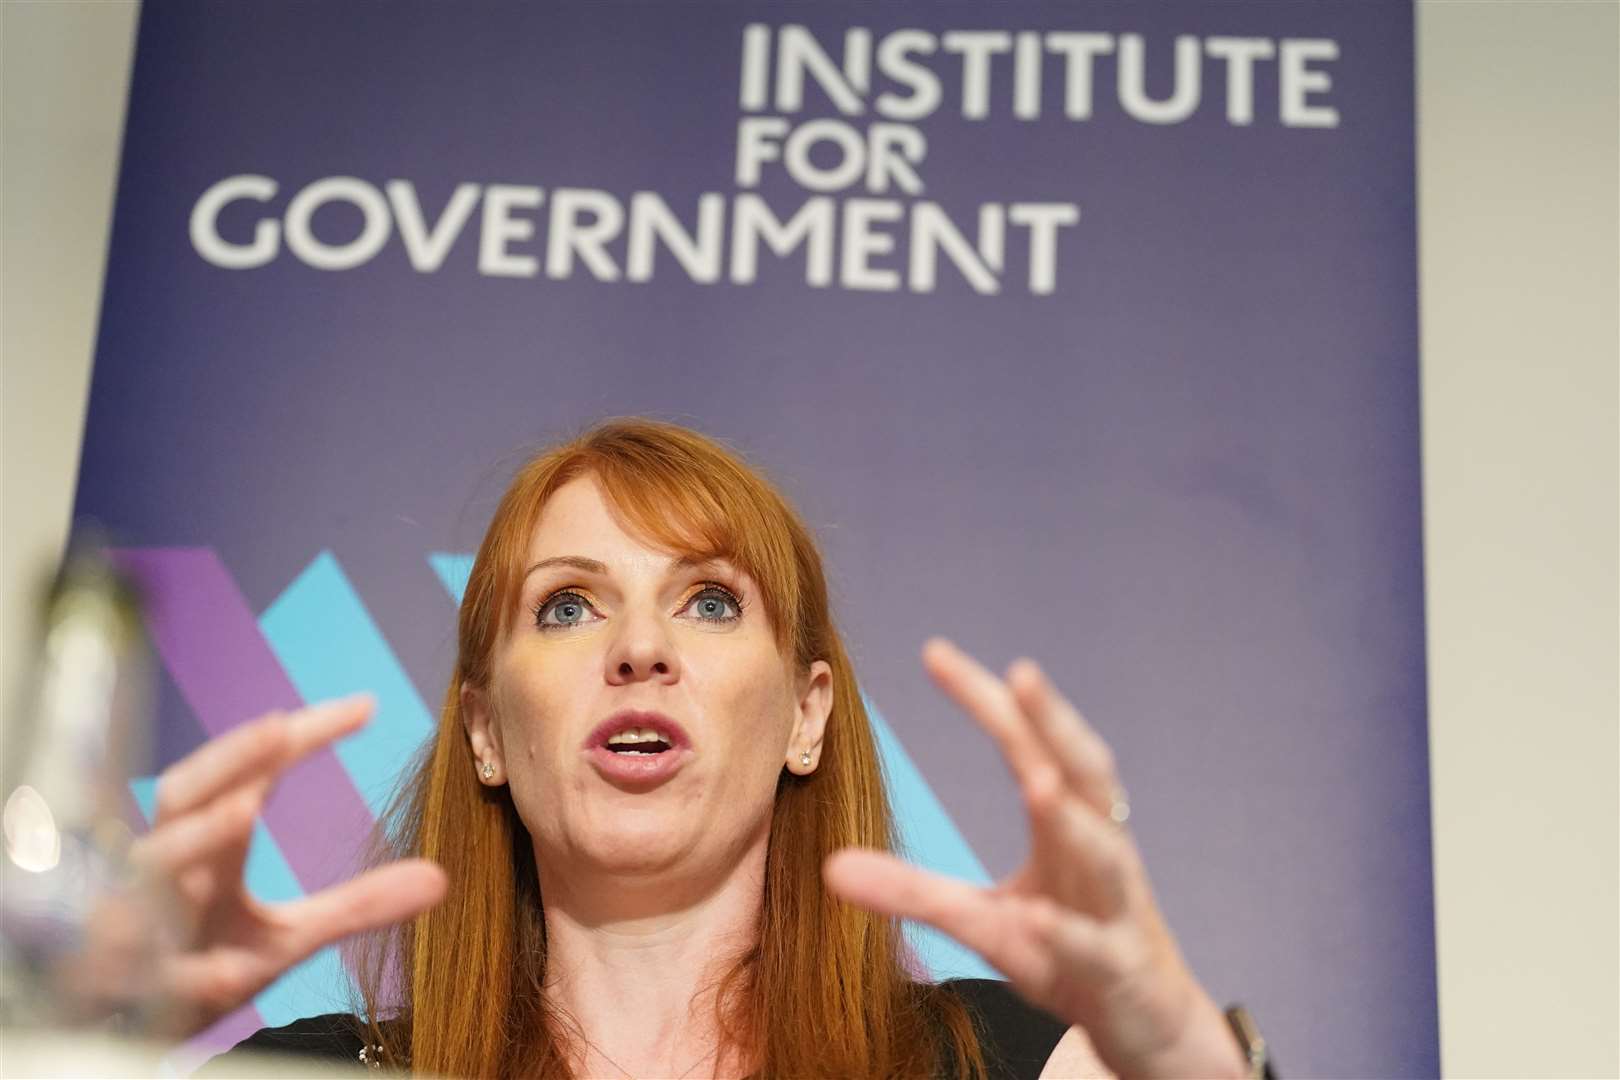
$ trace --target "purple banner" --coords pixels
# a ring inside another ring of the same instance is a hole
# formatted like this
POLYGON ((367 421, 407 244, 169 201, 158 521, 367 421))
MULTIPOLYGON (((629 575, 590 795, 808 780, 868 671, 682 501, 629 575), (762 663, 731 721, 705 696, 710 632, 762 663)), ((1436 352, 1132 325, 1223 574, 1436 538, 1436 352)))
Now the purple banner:
MULTIPOLYGON (((606 415, 642 413, 690 424, 739 446, 786 489, 818 533, 862 687, 907 755, 939 821, 993 877, 1016 867, 1027 846, 1019 798, 986 739, 931 688, 916 658, 925 637, 942 632, 997 667, 1024 653, 1040 659, 1116 748, 1154 886, 1193 966, 1216 997, 1249 1003, 1290 1075, 1391 1076, 1437 1074, 1419 498, 1412 14, 1408 3, 1257 3, 754 3, 478 5, 152 4, 142 16, 77 506, 134 547, 211 549, 221 574, 173 603, 196 658, 164 650, 176 682, 209 729, 297 698, 252 625, 323 551, 410 681, 399 716, 438 703, 452 660, 455 609, 430 557, 472 551, 509 472, 529 451, 606 415), (216 717, 198 681, 231 671, 216 717)), ((321 816, 365 810, 335 756, 288 788, 321 816)), ((326 856, 269 822, 301 878, 326 856)))

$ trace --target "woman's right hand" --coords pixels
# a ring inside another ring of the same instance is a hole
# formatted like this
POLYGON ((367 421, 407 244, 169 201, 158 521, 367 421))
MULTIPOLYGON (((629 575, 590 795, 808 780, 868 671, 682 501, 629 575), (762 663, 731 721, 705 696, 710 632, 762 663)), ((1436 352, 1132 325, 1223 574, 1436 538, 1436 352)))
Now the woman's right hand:
POLYGON ((171 921, 179 940, 158 954, 156 983, 147 990, 161 1002, 162 1034, 184 1035, 196 1032, 247 1001, 292 966, 324 946, 355 933, 408 920, 441 901, 448 885, 442 869, 427 860, 409 859, 391 863, 297 901, 280 904, 261 904, 246 889, 242 873, 254 822, 277 777, 294 762, 365 725, 374 707, 368 695, 333 701, 294 712, 268 714, 208 742, 160 774, 153 827, 130 851, 137 872, 148 876, 173 908, 171 921))

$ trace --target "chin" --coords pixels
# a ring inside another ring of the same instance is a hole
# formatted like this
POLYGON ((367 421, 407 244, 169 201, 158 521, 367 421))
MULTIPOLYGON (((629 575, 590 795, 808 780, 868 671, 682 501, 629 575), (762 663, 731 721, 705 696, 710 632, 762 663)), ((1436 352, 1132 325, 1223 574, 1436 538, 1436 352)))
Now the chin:
POLYGON ((604 814, 596 823, 591 835, 578 847, 589 860, 608 872, 622 874, 656 874, 676 867, 693 856, 697 838, 691 829, 672 819, 674 814, 652 812, 634 811, 604 814))

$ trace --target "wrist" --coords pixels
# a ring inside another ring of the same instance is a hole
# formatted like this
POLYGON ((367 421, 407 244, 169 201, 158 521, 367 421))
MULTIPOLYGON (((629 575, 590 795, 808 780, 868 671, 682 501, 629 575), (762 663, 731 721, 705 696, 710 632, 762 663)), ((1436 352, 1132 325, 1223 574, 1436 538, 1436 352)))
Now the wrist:
POLYGON ((1174 1077, 1199 1078, 1206 1080, 1247 1080, 1251 1075, 1251 1065, 1226 1015, 1207 995, 1199 991, 1188 1018, 1176 1039, 1137 1064, 1128 1074, 1132 1076, 1170 1078, 1174 1077))

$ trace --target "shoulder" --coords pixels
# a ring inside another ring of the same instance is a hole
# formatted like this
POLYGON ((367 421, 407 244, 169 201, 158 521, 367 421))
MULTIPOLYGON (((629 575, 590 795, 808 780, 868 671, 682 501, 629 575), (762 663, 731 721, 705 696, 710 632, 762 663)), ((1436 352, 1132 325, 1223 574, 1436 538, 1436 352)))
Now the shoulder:
POLYGON ((995 1080, 1036 1080, 1069 1027, 1066 1023, 1025 1001, 1004 981, 986 979, 954 979, 941 985, 965 1002, 974 1016, 990 1075, 995 1080))
POLYGON ((194 1075, 201 1077, 226 1077, 251 1075, 258 1055, 272 1054, 297 1057, 324 1066, 342 1063, 362 1070, 367 1064, 360 1051, 367 1048, 363 1023, 351 1014, 335 1013, 300 1019, 281 1027, 261 1029, 225 1053, 215 1057, 194 1075))

